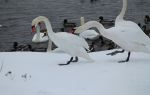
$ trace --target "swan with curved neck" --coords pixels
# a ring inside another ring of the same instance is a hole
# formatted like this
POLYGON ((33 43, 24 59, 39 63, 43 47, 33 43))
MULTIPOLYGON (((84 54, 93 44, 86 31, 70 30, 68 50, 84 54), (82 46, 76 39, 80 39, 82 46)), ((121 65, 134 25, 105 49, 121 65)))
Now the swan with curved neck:
POLYGON ((100 34, 107 38, 108 38, 109 34, 106 34, 108 33, 104 31, 106 30, 103 25, 96 21, 89 21, 83 25, 78 27, 75 31, 76 32, 82 32, 88 30, 90 28, 95 27, 99 30, 100 34))
POLYGON ((83 39, 88 39, 92 40, 96 39, 100 36, 99 33, 98 33, 94 30, 88 30, 81 32, 79 35, 79 36, 85 38, 83 39))
MULTIPOLYGON (((128 62, 130 57, 130 53, 131 51, 142 52, 150 53, 150 41, 149 37, 145 34, 137 24, 131 21, 127 21, 122 18, 124 17, 127 6, 127 0, 123 0, 123 5, 122 9, 120 13, 117 17, 115 23, 115 27, 109 28, 110 29, 106 29, 101 25, 103 24, 98 24, 98 22, 96 22, 90 21, 85 24, 75 31, 85 31, 85 29, 88 29, 92 27, 97 27, 97 28, 102 35, 107 38, 111 40, 121 47, 122 49, 123 47, 123 51, 120 52, 124 52, 124 50, 128 51, 128 56, 126 60, 120 61, 121 62, 128 62)), ((111 55, 113 55, 119 52, 113 52, 111 53, 109 54, 111 55)))
MULTIPOLYGON (((44 42, 48 41, 48 36, 46 36, 48 35, 44 36, 44 33, 40 33, 40 29, 39 24, 36 28, 36 33, 33 37, 32 42, 38 43, 43 42, 44 42)), ((100 35, 94 30, 87 30, 79 34, 79 36, 86 39, 87 37, 87 39, 91 39, 91 40, 96 38, 100 35)), ((62 50, 58 48, 54 50, 52 50, 52 42, 53 41, 49 40, 48 44, 47 52, 59 52, 62 50)), ((82 26, 85 22, 84 21, 84 17, 81 17, 80 20, 82 26)))
MULTIPOLYGON (((96 38, 100 35, 94 30, 84 30, 86 31, 81 31, 79 34, 79 36, 84 38, 85 39, 91 39, 91 40, 96 38)), ((85 20, 84 17, 81 17, 80 20, 81 26, 85 24, 85 20)), ((77 28, 78 28, 78 27, 77 26, 77 28)), ((76 34, 76 31, 75 32, 76 34)))
MULTIPOLYGON (((76 31, 73 33, 78 34, 80 34, 78 35, 86 39, 91 39, 91 40, 96 38, 100 35, 94 30, 92 30, 88 29, 90 30, 80 31, 80 33, 76 31)), ((81 16, 80 21, 81 27, 84 23, 85 25, 85 20, 83 16, 82 18, 81 16)), ((75 27, 76 30, 78 27, 75 27)))
MULTIPOLYGON (((90 21, 81 26, 76 30, 77 32, 84 31, 90 28, 95 27, 99 30, 100 34, 116 43, 118 45, 122 48, 127 51, 131 51, 140 52, 150 53, 150 40, 148 36, 146 36, 144 32, 138 27, 127 27, 117 26, 107 29, 104 28, 103 25, 96 21, 90 21)), ((118 62, 125 62, 129 61, 130 54, 129 54, 126 60, 120 61, 118 62)))
POLYGON ((32 21, 32 26, 35 27, 37 26, 39 22, 43 21, 45 23, 47 30, 47 32, 50 40, 51 39, 54 43, 55 45, 63 51, 69 54, 70 56, 71 54, 71 59, 66 63, 68 64, 59 64, 62 65, 67 65, 71 63, 69 62, 74 62, 73 58, 75 57, 76 58, 75 62, 79 61, 78 60, 78 57, 81 57, 88 60, 93 61, 88 54, 85 49, 85 47, 88 51, 89 47, 86 41, 82 38, 72 34, 63 32, 54 33, 51 26, 50 21, 48 20, 49 19, 43 16, 40 16, 36 18, 32 21))

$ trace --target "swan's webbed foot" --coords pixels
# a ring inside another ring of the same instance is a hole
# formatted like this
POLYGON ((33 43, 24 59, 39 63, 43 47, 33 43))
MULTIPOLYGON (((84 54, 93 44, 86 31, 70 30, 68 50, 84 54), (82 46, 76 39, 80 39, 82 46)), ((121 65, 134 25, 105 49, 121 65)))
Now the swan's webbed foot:
POLYGON ((59 64, 60 66, 64 65, 68 65, 72 62, 78 62, 78 56, 77 58, 76 56, 74 61, 72 56, 69 61, 65 64, 59 64))
POLYGON ((117 54, 118 53, 122 53, 126 50, 118 51, 117 50, 115 51, 107 54, 105 55, 109 55, 113 56, 117 54))
POLYGON ((78 62, 78 57, 76 55, 75 60, 70 61, 72 62, 78 62))
POLYGON ((120 60, 122 61, 118 61, 118 63, 124 63, 129 61, 126 60, 120 60))
POLYGON ((128 56, 126 60, 123 60, 117 62, 119 63, 124 63, 129 61, 130 55, 132 53, 128 52, 128 56))

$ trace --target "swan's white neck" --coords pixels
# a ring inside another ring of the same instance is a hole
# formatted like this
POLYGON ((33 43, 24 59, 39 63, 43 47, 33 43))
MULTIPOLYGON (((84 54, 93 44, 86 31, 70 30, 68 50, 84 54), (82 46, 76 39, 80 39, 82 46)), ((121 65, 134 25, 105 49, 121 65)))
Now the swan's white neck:
POLYGON ((39 41, 40 37, 40 26, 38 24, 36 28, 37 35, 36 40, 39 41))
POLYGON ((107 38, 107 34, 106 30, 102 24, 98 22, 94 22, 96 23, 92 25, 96 25, 95 26, 98 30, 100 34, 107 38))
POLYGON ((88 30, 90 28, 94 27, 98 29, 100 34, 104 36, 107 36, 107 33, 104 31, 106 30, 102 24, 96 21, 90 21, 81 26, 82 27, 82 31, 88 30))
POLYGON ((117 22, 123 20, 123 18, 125 14, 127 6, 127 0, 123 0, 123 5, 122 9, 120 13, 117 17, 115 22, 117 22))
POLYGON ((46 30, 47 28, 47 33, 49 37, 49 38, 53 38, 55 36, 52 36, 56 33, 53 32, 51 24, 49 20, 47 19, 43 20, 45 22, 46 30))
POLYGON ((50 21, 46 18, 42 21, 44 21, 47 31, 47 32, 49 39, 48 45, 47 52, 50 52, 52 49, 52 42, 51 39, 52 41, 54 37, 55 39, 55 35, 53 34, 55 34, 52 29, 52 27, 50 21))

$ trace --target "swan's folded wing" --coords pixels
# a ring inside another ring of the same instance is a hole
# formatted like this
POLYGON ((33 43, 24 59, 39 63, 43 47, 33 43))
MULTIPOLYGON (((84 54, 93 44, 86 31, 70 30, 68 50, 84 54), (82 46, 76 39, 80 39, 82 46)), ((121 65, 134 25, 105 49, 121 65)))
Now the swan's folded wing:
POLYGON ((117 31, 120 31, 117 33, 116 31, 116 36, 119 36, 120 38, 129 42, 135 42, 141 44, 149 44, 150 46, 150 38, 138 27, 133 27, 135 28, 131 27, 120 27, 122 28, 117 28, 117 31))
POLYGON ((85 47, 83 48, 89 49, 88 43, 85 41, 86 40, 76 35, 68 33, 62 32, 58 32, 60 33, 56 33, 57 37, 58 37, 62 40, 63 40, 64 43, 68 43, 70 45, 75 45, 81 47, 85 47))
POLYGON ((115 27, 119 27, 117 26, 122 27, 130 27, 139 29, 140 27, 134 22, 125 20, 123 21, 122 21, 115 23, 115 27))

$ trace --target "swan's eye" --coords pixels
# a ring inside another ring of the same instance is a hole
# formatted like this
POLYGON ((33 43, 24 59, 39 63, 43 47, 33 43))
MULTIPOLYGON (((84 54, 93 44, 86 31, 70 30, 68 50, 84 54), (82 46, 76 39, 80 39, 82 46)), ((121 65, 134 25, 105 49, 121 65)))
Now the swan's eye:
POLYGON ((32 26, 32 32, 35 32, 36 31, 35 26, 32 26))

